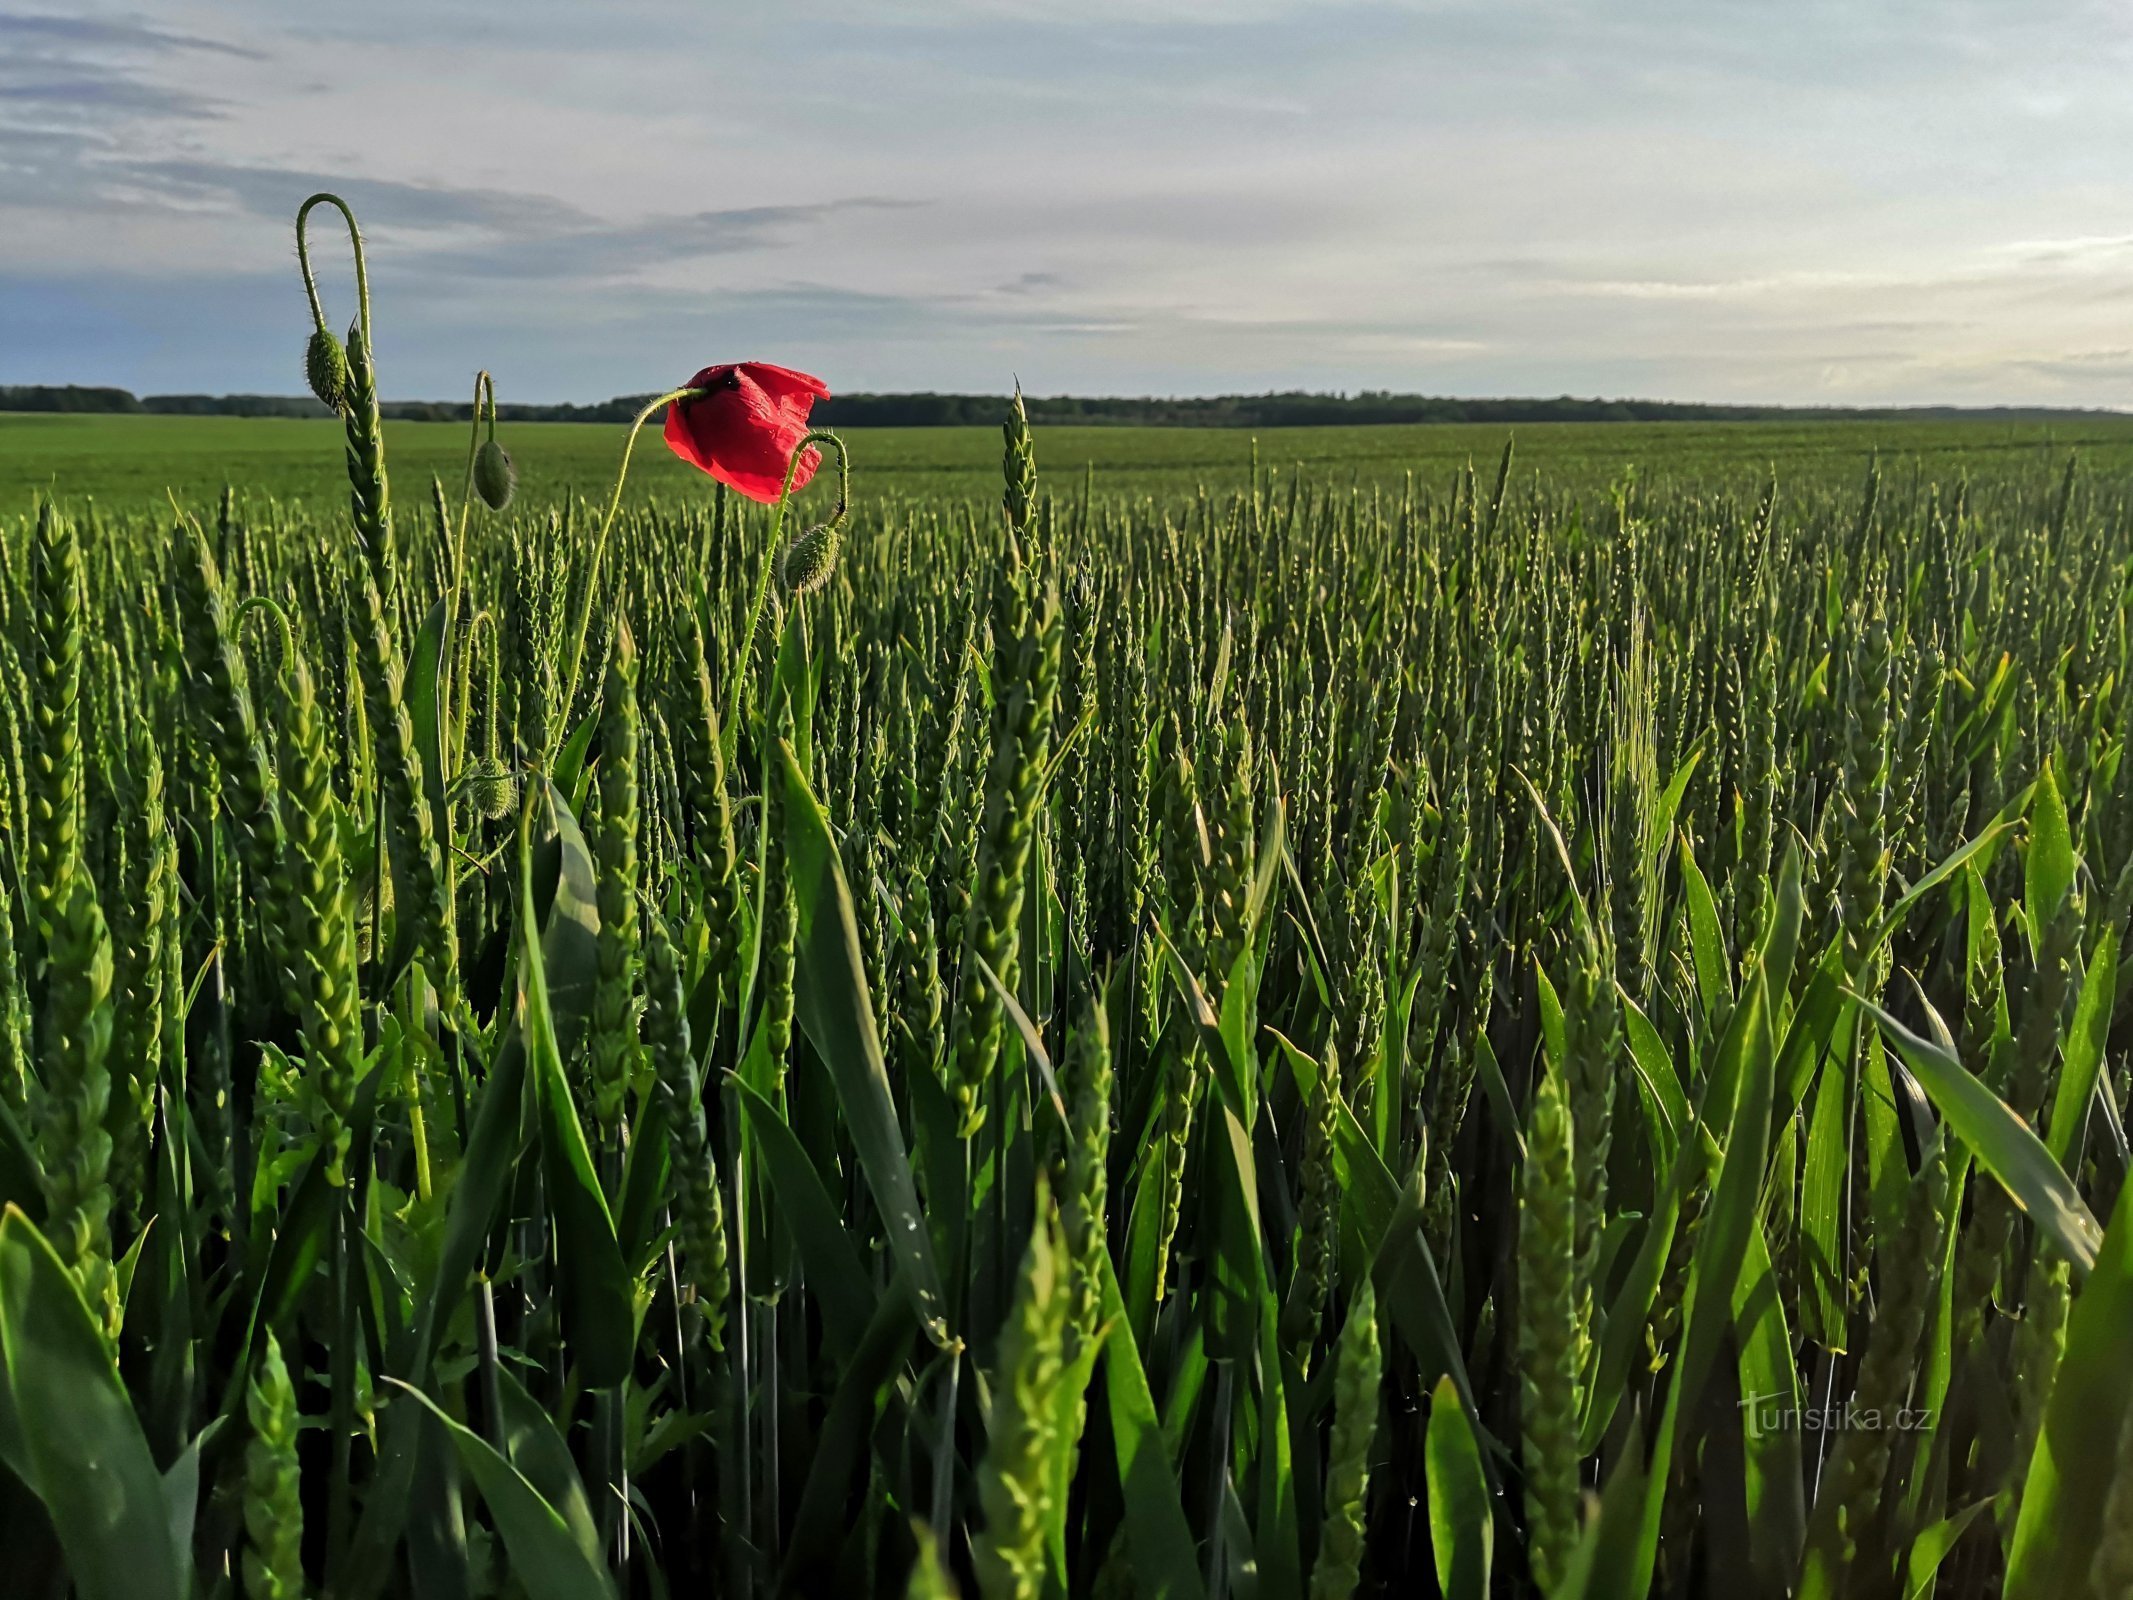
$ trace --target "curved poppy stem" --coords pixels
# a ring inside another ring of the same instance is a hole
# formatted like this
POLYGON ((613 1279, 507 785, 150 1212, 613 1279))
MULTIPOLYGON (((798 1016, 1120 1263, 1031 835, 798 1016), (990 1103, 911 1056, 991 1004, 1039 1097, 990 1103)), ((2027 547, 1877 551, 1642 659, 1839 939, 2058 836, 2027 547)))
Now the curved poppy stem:
POLYGON ((471 511, 475 462, 483 438, 482 429, 485 396, 488 416, 488 436, 493 439, 495 424, 495 402, 493 377, 484 369, 477 374, 473 397, 469 444, 462 490, 462 501, 451 553, 451 581, 455 597, 462 583, 464 571, 464 544, 471 511))
POLYGON ((296 234, 300 268, 315 327, 322 331, 328 331, 309 253, 307 230, 310 213, 321 204, 329 205, 339 211, 346 225, 352 250, 359 308, 358 321, 366 348, 372 348, 370 299, 363 239, 351 208, 338 196, 328 192, 320 192, 308 197, 299 209, 296 222, 296 234))
POLYGON ((841 522, 849 504, 849 463, 845 445, 835 434, 821 430, 810 430, 795 445, 789 456, 769 540, 764 553, 750 611, 736 644, 736 660, 729 676, 726 726, 729 739, 734 737, 738 726, 739 688, 747 652, 751 649, 769 593, 772 573, 780 551, 782 533, 793 491, 793 480, 802 458, 811 445, 826 445, 837 453, 840 468, 838 500, 829 520, 831 526, 841 522))
MULTIPOLYGON (((630 425, 612 494, 596 538, 585 590, 585 603, 580 609, 580 618, 576 629, 568 671, 563 680, 563 722, 566 726, 574 703, 575 688, 582 666, 592 604, 595 596, 604 555, 622 496, 636 437, 652 415, 667 405, 703 395, 709 391, 694 387, 684 387, 659 395, 639 411, 630 425)), ((549 750, 543 755, 553 755, 556 738, 563 728, 551 729, 549 750)))

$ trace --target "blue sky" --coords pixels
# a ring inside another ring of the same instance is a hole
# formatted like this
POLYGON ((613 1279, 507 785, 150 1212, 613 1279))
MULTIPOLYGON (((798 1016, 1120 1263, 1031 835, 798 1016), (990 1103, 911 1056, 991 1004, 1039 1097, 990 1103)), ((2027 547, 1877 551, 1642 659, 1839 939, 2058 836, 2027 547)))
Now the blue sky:
MULTIPOLYGON (((386 394, 456 398, 487 365, 507 400, 587 400, 663 387, 713 360, 756 357, 808 368, 841 390, 922 388, 1130 394, 1376 388, 1474 395, 1583 393, 1733 401, 2128 404, 2133 386, 2133 7, 2073 0, 1620 0, 1598 3, 1293 0, 816 0, 803 8, 638 0, 373 0, 334 6, 253 0, 0 0, 0 382, 106 382, 142 391, 297 391, 305 320, 289 225, 303 195, 329 183, 353 200, 369 234, 386 394)), ((329 308, 349 313, 344 251, 327 242, 329 308)))

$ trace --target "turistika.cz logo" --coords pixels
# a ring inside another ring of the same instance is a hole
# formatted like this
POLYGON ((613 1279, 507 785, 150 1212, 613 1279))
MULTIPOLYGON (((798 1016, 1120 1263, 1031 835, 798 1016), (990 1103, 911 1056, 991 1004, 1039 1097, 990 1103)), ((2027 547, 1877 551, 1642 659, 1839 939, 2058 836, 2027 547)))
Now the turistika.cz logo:
POLYGON ((1785 1432, 1916 1432, 1930 1427, 1934 1417, 1934 1408, 1907 1405, 1891 1409, 1859 1405, 1850 1400, 1841 1405, 1803 1407, 1778 1394, 1746 1396, 1738 1403, 1746 1416, 1748 1436, 1755 1438, 1785 1432))

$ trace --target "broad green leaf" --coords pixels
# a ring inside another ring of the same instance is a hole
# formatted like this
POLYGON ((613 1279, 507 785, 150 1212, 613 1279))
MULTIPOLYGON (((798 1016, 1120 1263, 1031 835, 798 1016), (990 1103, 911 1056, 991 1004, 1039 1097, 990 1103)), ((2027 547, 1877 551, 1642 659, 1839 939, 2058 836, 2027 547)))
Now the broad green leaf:
POLYGON ((852 902, 828 823, 788 745, 778 743, 770 777, 783 785, 784 840, 799 922, 795 994, 797 1019, 832 1075, 848 1131, 902 1273, 898 1274, 929 1337, 944 1347, 950 1342, 946 1306, 895 1108, 866 981, 852 902))
POLYGON ((1596 1367, 1585 1389, 1585 1411, 1581 1429, 1580 1455, 1590 1455, 1599 1448, 1629 1382, 1633 1363, 1644 1353, 1644 1334, 1670 1252, 1684 1194, 1702 1180, 1708 1163, 1708 1137, 1698 1128, 1695 1139, 1681 1147, 1651 1219, 1646 1223, 1639 1249, 1609 1309, 1596 1367))
POLYGON ((1117 1473, 1125 1509, 1125 1531, 1138 1591, 1153 1600, 1200 1600, 1204 1596, 1194 1536, 1183 1507, 1175 1470, 1166 1452, 1161 1427, 1142 1362, 1126 1317, 1118 1284, 1107 1257, 1103 1263, 1104 1368, 1117 1473))
POLYGON ((739 1078, 732 1080, 777 1200, 776 1214, 794 1240, 823 1317, 824 1337, 841 1362, 853 1359, 875 1314, 872 1282, 862 1257, 818 1171, 776 1106, 739 1078))
POLYGON ((1732 1003, 1729 969, 1715 901, 1711 889, 1695 858, 1686 832, 1679 836, 1678 856, 1682 878, 1690 947, 1701 1005, 1707 1022, 1719 1018, 1732 1003))
POLYGON ((1448 1375, 1439 1379, 1430 1401, 1425 1447, 1425 1471, 1432 1552, 1443 1600, 1486 1600, 1489 1589, 1494 1527, 1490 1497, 1476 1440, 1448 1375))
POLYGON ((1945 1048, 1920 1036, 1869 1001, 1853 997, 1876 1020, 1951 1127, 1970 1146, 1980 1164, 1998 1179, 2022 1212, 2027 1215, 2072 1265, 2077 1282, 2087 1276, 2096 1261, 2102 1233, 2067 1175, 2026 1122, 1982 1084, 1945 1048))
POLYGON ((1823 1065, 1813 1096, 1800 1201, 1797 1243, 1802 1269, 1801 1332, 1832 1351, 1842 1351, 1847 1343, 1842 1294, 1848 1278, 1848 1234, 1841 1224, 1844 1189, 1849 1170, 1847 1080, 1841 1063, 1833 1059, 1823 1065))
POLYGON ((636 1329, 633 1283, 621 1251, 607 1199, 594 1169, 563 1067, 547 990, 542 942, 537 938, 531 848, 522 841, 520 876, 520 1012, 540 1146, 545 1189, 556 1234, 556 1266, 564 1335, 587 1386, 601 1389, 627 1379, 634 1356, 636 1329))
POLYGON ((2046 1133, 2046 1147, 2062 1169, 2077 1170, 2078 1150, 2096 1088, 2115 1011, 2118 932, 2114 927, 2105 931, 2090 962, 2063 1053, 2062 1067, 2046 1133))
POLYGON ((1700 1396, 1732 1314, 1735 1291, 1757 1222, 1757 1206, 1767 1161, 1774 1061, 1767 1013, 1768 997, 1759 969, 1744 991, 1736 1016, 1742 1024, 1738 1065, 1728 1070, 1722 1062, 1712 1081, 1714 1085, 1730 1075, 1734 1083, 1727 1135, 1708 1210, 1695 1250, 1687 1316, 1678 1359, 1684 1418, 1700 1396))
POLYGON ((2102 1531, 2106 1498, 2121 1467, 2117 1447, 2133 1411, 2133 1362, 2127 1359, 2128 1330, 2133 1328, 2133 1182, 2122 1184, 2113 1220, 2097 1251, 2093 1270, 2074 1299, 2068 1319, 2065 1348, 2027 1478, 2008 1562, 2005 1600, 2063 1600, 2086 1593, 2088 1566, 2102 1531))
POLYGON ((808 1593, 810 1574, 818 1585, 834 1579, 833 1555, 847 1529, 845 1523, 855 1475, 866 1458, 884 1393, 904 1361, 916 1332, 909 1297, 894 1292, 881 1296, 858 1344, 844 1367, 820 1430, 783 1558, 780 1583, 789 1592, 808 1593))
POLYGON ((599 1533, 588 1497, 566 1441, 552 1417, 515 1377, 508 1364, 499 1363, 496 1374, 506 1455, 513 1466, 559 1514, 587 1559, 597 1563, 602 1559, 599 1533))
POLYGON ((1537 956, 1534 963, 1540 1030, 1544 1055, 1550 1071, 1559 1072, 1564 1071, 1567 1052, 1565 1016, 1558 993, 1537 956))
POLYGON ((1929 1600, 1941 1565, 1973 1521, 1993 1504, 1990 1499, 1972 1503, 1956 1514, 1923 1530, 1913 1541, 1905 1563, 1905 1600, 1929 1600))
POLYGON ((1670 1165, 1692 1114, 1671 1058, 1656 1028, 1633 999, 1617 988, 1627 1039, 1641 1095, 1656 1114, 1654 1124, 1664 1132, 1652 1153, 1659 1165, 1670 1165))
POLYGON ((1252 1529, 1252 1550, 1259 1594, 1266 1600, 1303 1600, 1300 1510, 1285 1388, 1291 1365, 1284 1362, 1279 1329, 1280 1309, 1271 1288, 1263 1288, 1260 1298, 1260 1397, 1256 1461, 1260 1492, 1257 1520, 1252 1529))
MULTIPOLYGON (((1344 1211, 1355 1218, 1369 1254, 1375 1256, 1401 1197, 1398 1184, 1384 1165, 1374 1145, 1341 1096, 1335 1096, 1336 1129, 1334 1165, 1344 1211)), ((1319 1081, 1320 1063, 1270 1026, 1264 1030, 1282 1049, 1305 1103, 1309 1103, 1319 1081)))
POLYGON ((1552 1592, 1549 1600, 1641 1600, 1648 1592, 1651 1561, 1647 1527, 1663 1489, 1664 1445, 1647 1473, 1642 1420, 1633 1420, 1624 1449, 1615 1463, 1602 1493, 1597 1514, 1589 1519, 1564 1574, 1552 1592))
MULTIPOLYGON (((1788 1425, 1766 1428, 1755 1425, 1756 1409, 1744 1414, 1743 1440, 1751 1564, 1765 1593, 1781 1594, 1796 1567, 1806 1538, 1807 1510, 1804 1498, 1800 1430, 1788 1425)), ((1785 1316, 1780 1280, 1771 1267, 1761 1223, 1749 1231, 1748 1245, 1734 1295, 1733 1311, 1737 1327, 1741 1400, 1744 1407, 1774 1406, 1788 1419, 1800 1410, 1799 1378, 1785 1316)))
POLYGON ((2024 889, 2025 908, 2033 936, 2039 938, 2071 890, 2075 872, 2075 853, 2065 805, 2051 762, 2045 763, 2033 796, 2028 820, 2029 840, 2025 860, 2024 889))
MULTIPOLYGON (((527 1085, 527 1054, 523 1030, 515 1017, 505 1027, 473 1113, 473 1124, 449 1199, 437 1272, 415 1330, 414 1348, 402 1372, 423 1378, 435 1343, 467 1289, 524 1151, 535 1139, 527 1085)), ((521 827, 542 829, 535 850, 535 905, 541 929, 542 971, 550 1018, 560 1046, 567 1052, 583 1029, 596 965, 597 916, 594 868, 581 832, 551 784, 535 779, 521 827)), ((375 1496, 366 1503, 365 1526, 376 1530, 401 1512, 375 1496)), ((412 1471, 412 1440, 405 1460, 412 1471)))
POLYGON ((81 1600, 186 1600, 190 1562, 172 1545, 173 1507, 104 1338, 69 1272, 44 1237, 19 1209, 9 1205, 0 1220, 0 1352, 31 1485, 43 1501, 66 1554, 69 1574, 81 1600))
POLYGON ((1400 1189, 1397 1207, 1374 1253, 1370 1269, 1382 1315, 1388 1318, 1416 1358, 1421 1381, 1432 1384, 1441 1375, 1449 1377, 1478 1439, 1499 1455, 1503 1449, 1480 1419, 1479 1406, 1465 1363, 1463 1352, 1424 1229, 1423 1176, 1419 1161, 1408 1183, 1400 1189))
POLYGON ((531 1600, 614 1600, 614 1588, 603 1565, 585 1552, 564 1516, 535 1489, 526 1477, 486 1441, 450 1417, 420 1390, 390 1379, 408 1400, 425 1407, 443 1428, 489 1511, 508 1557, 510 1571, 531 1600))

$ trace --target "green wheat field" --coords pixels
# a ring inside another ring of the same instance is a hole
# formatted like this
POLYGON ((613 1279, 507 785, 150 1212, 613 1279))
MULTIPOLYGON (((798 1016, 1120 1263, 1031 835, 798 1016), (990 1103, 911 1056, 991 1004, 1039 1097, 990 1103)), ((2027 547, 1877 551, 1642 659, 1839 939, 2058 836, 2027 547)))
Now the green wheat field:
POLYGON ((1301 430, 1040 429, 859 432, 789 506, 753 506, 671 459, 649 433, 608 527, 623 428, 506 426, 519 484, 472 483, 465 427, 377 423, 369 359, 352 347, 345 420, 0 418, 0 1534, 10 1595, 98 1600, 658 1600, 679 1595, 1342 1600, 1346 1597, 2133 1597, 2133 1229, 2123 948, 2133 896, 2133 422, 1301 430))

